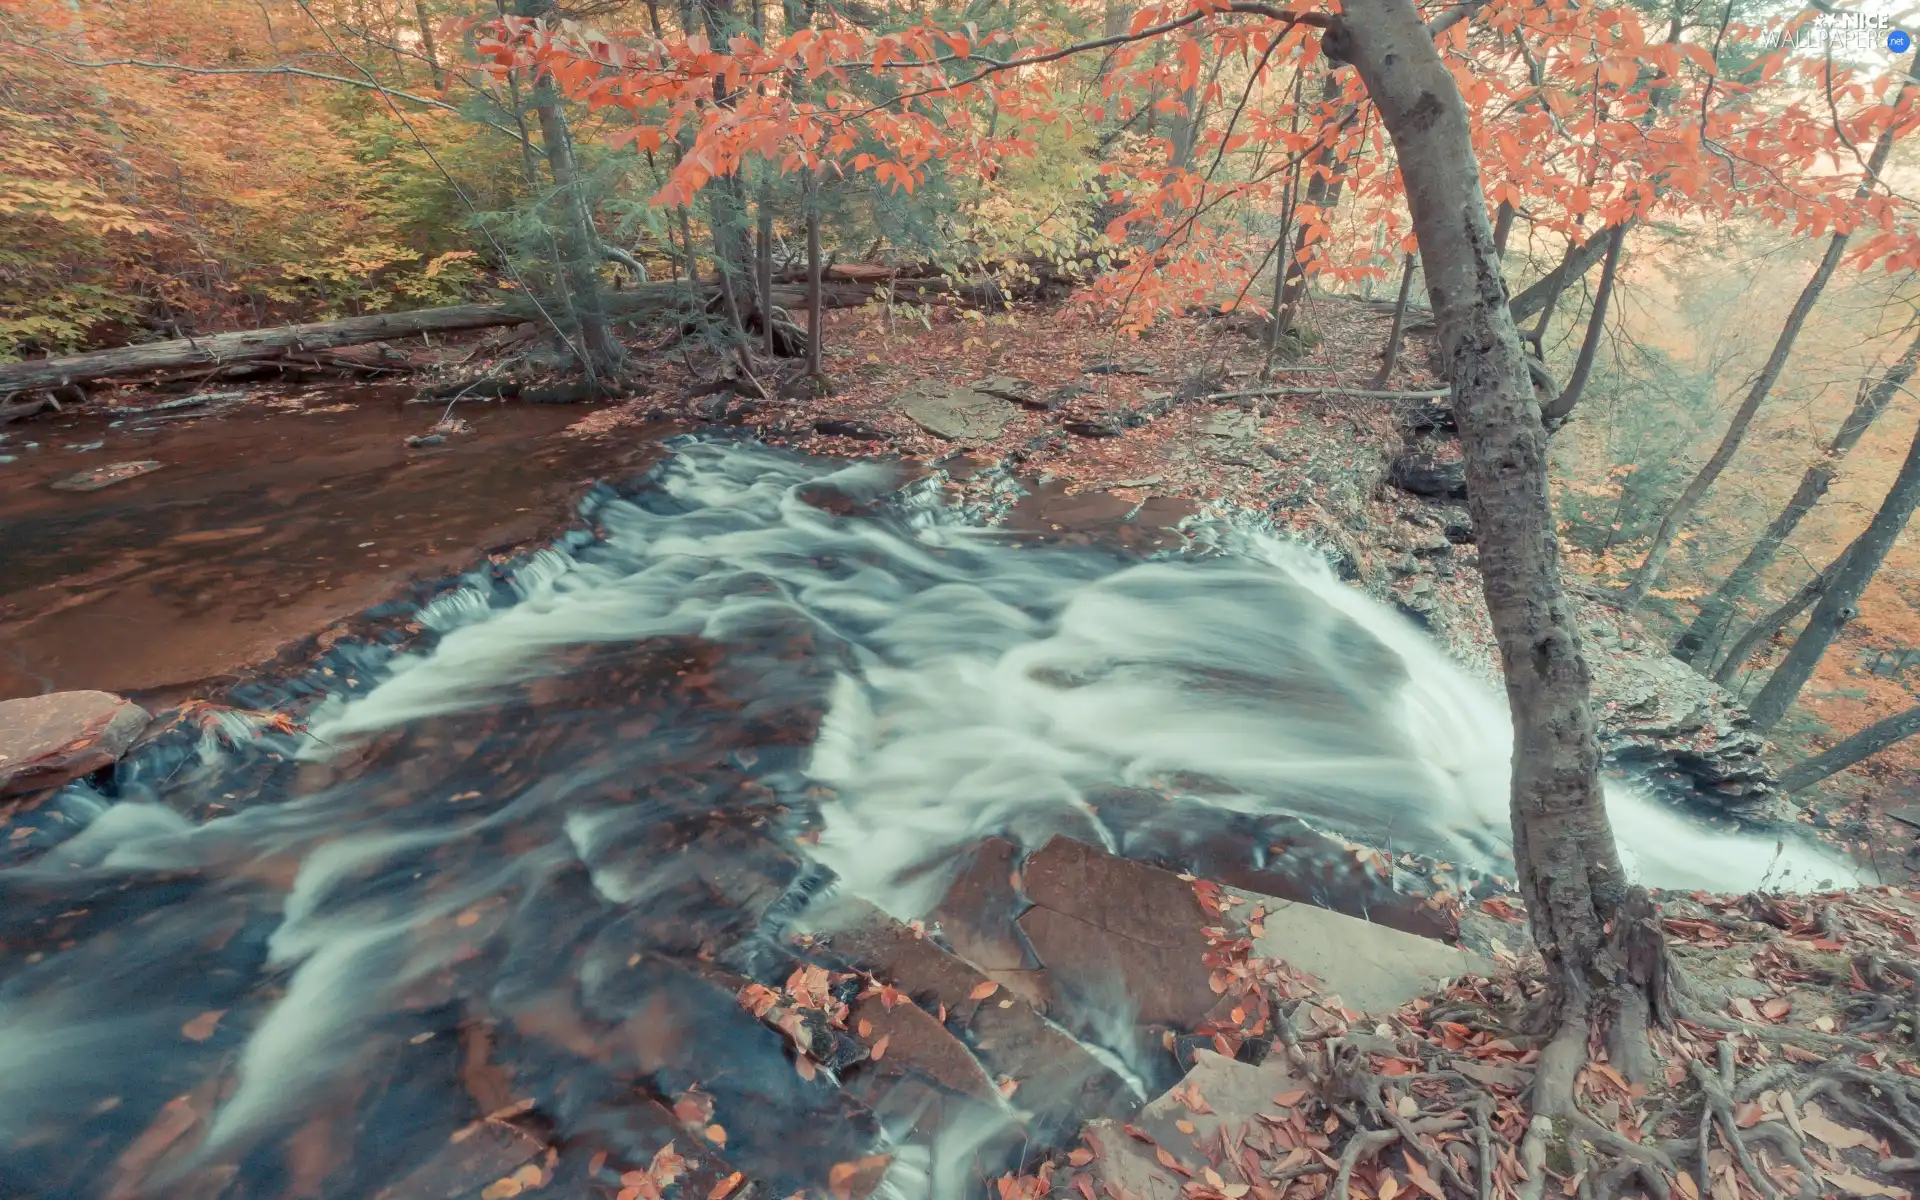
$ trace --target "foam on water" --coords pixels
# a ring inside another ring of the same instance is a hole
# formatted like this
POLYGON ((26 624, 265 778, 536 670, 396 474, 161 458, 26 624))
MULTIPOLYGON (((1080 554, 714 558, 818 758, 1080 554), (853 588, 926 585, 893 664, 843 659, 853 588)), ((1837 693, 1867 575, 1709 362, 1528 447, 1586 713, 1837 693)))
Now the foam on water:
MULTIPOLYGON (((852 888, 904 916, 924 912, 941 877, 918 869, 984 834, 1098 830, 1084 796, 1101 785, 1164 786, 1234 811, 1294 813, 1330 831, 1491 871, 1511 871, 1506 792, 1512 734, 1502 696, 1467 675, 1406 619, 1337 580, 1315 552, 1271 536, 1218 525, 1204 531, 1214 555, 1129 564, 1096 553, 1032 547, 942 512, 925 489, 902 520, 831 516, 798 496, 809 485, 870 498, 892 485, 883 466, 820 467, 739 443, 683 447, 658 479, 669 505, 607 504, 597 517, 615 554, 590 563, 549 552, 517 579, 521 603, 483 611, 473 601, 441 602, 462 617, 431 656, 401 660, 386 683, 317 719, 313 732, 327 743, 487 701, 499 684, 540 672, 543 653, 563 644, 692 634, 728 643, 776 616, 804 618, 848 652, 808 773, 837 791, 817 853, 852 888)), ((1808 887, 1856 878, 1847 864, 1813 844, 1706 828, 1632 785, 1612 785, 1608 802, 1625 855, 1645 883, 1684 888, 1808 887)))
MULTIPOLYGON (((1294 815, 1328 832, 1494 872, 1510 871, 1507 786, 1511 733, 1502 698, 1455 666, 1411 623, 1336 580, 1314 553, 1270 536, 1215 525, 1203 531, 1213 553, 1140 563, 1090 549, 1036 546, 966 523, 924 486, 880 505, 896 481, 888 467, 813 463, 742 443, 682 443, 635 499, 599 498, 590 516, 604 537, 537 554, 502 589, 478 574, 421 613, 438 645, 391 659, 370 691, 321 704, 299 755, 322 776, 373 738, 530 694, 576 667, 580 649, 695 638, 754 668, 761 693, 685 720, 752 722, 780 703, 824 714, 795 784, 826 792, 816 856, 851 889, 903 917, 926 911, 953 853, 988 834, 1036 845, 1055 831, 1110 838, 1090 795, 1113 786, 1154 788, 1237 813, 1294 815), (795 631, 835 676, 796 702, 790 661, 760 649, 795 631), (870 514, 841 516, 808 502, 823 490, 870 514)), ((71 801, 91 825, 39 860, 0 872, 0 893, 48 902, 151 886, 163 908, 110 927, 124 939, 66 945, 0 986, 0 1136, 19 1136, 111 1091, 166 1097, 181 1089, 141 1052, 204 1010, 246 1002, 258 970, 279 989, 238 1045, 238 1083, 212 1116, 200 1156, 241 1152, 339 1077, 400 1044, 405 991, 464 962, 452 918, 493 896, 545 936, 531 899, 573 870, 609 913, 631 912, 687 885, 682 864, 634 855, 662 811, 607 792, 609 779, 685 777, 684 732, 671 726, 586 747, 556 739, 506 749, 544 763, 545 776, 462 810, 444 794, 465 733, 438 734, 421 753, 456 757, 388 767, 384 793, 350 781, 296 789, 199 825, 135 787, 118 803, 71 801), (170 960, 177 947, 224 954, 209 930, 252 927, 265 917, 260 947, 225 974, 184 970, 170 960), (432 856, 456 847, 483 847, 463 860, 432 856)), ((1615 829, 1638 877, 1653 885, 1735 890, 1852 881, 1852 871, 1813 843, 1711 830, 1626 784, 1608 792, 1615 829)), ((231 745, 255 732, 232 722, 208 730, 194 759, 169 768, 168 798, 221 796, 231 745)), ((908 1193, 959 1171, 975 1132, 951 1129, 926 1158, 904 1158, 888 1189, 908 1193)), ((514 949, 495 988, 538 991, 540 980, 508 980, 514 949)))

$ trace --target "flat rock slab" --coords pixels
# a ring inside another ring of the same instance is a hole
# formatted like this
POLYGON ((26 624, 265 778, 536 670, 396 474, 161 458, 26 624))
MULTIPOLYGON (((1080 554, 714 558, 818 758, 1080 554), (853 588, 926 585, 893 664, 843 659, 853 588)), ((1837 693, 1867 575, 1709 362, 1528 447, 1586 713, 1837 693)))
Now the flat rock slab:
POLYGON ((71 691, 0 702, 0 796, 17 795, 69 782, 115 763, 152 720, 145 709, 108 692, 71 691))
POLYGON ((992 396, 1023 407, 1046 410, 1050 405, 1048 399, 1040 394, 1035 385, 1028 381, 1012 377, 996 375, 973 381, 969 386, 971 390, 992 396))
POLYGON ((1018 887, 1022 851, 1001 838, 986 838, 972 849, 945 895, 930 915, 955 953, 994 980, 1045 1012, 1048 1000, 1041 963, 1016 920, 1029 903, 1018 887))
POLYGON ((1385 1014, 1463 974, 1492 974, 1495 964, 1465 950, 1315 906, 1270 898, 1247 898, 1266 907, 1265 933, 1254 939, 1255 955, 1281 960, 1318 979, 1349 1008, 1377 1015, 1385 1014))
POLYGON ((1044 965, 1049 988, 1095 1002, 1109 999, 1137 1004, 1137 1021, 1193 1029, 1218 1002, 1202 959, 1208 947, 1202 930, 1211 923, 1189 882, 1172 873, 1110 855, 1092 846, 1057 836, 1029 857, 1022 873, 1022 890, 1033 905, 1017 922, 1044 965))
POLYGON ((95 491, 158 470, 164 464, 155 460, 108 464, 78 472, 55 481, 47 485, 56 490, 75 492, 86 492, 95 491))
POLYGON ((970 1050, 1014 1108, 1029 1112, 1042 1129, 1058 1133, 1088 1118, 1131 1111, 1137 1102, 1125 1081, 1027 1003, 927 937, 865 903, 849 896, 822 918, 828 933, 822 943, 832 954, 903 991, 924 1010, 941 1012, 944 1028, 970 1050))
POLYGON ((440 1153, 428 1160, 400 1181, 376 1193, 375 1200, 457 1200, 477 1193, 526 1165, 546 1150, 546 1144, 520 1128, 503 1122, 485 1120, 457 1131, 440 1153))
POLYGON ((971 388, 932 381, 921 381, 912 385, 895 399, 896 408, 927 432, 944 439, 959 441, 985 441, 997 436, 1012 416, 1005 400, 971 388))

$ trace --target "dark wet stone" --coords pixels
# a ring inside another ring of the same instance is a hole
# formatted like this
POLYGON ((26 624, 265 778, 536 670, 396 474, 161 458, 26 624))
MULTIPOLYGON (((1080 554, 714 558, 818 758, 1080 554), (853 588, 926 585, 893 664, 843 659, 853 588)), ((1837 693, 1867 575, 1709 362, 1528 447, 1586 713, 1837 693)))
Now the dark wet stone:
POLYGON ((457 1200, 475 1194, 543 1153, 546 1145, 523 1130, 501 1121, 481 1121, 457 1131, 436 1154, 393 1184, 374 1193, 374 1200, 457 1200))
POLYGON ((0 798, 55 787, 112 765, 133 743, 151 721, 145 709, 109 692, 71 691, 11 700, 0 700, 0 798))
POLYGON ((930 917, 955 953, 1031 1001, 1044 1002, 1041 993, 1029 991, 1030 983, 1026 978, 1042 966, 1015 919, 1028 904, 1015 882, 1020 870, 1021 850, 1001 838, 987 838, 959 857, 960 870, 930 917))
POLYGON ((886 440, 888 435, 870 423, 857 420, 821 419, 813 422, 813 427, 816 432, 826 436, 844 437, 862 441, 877 442, 886 440))
POLYGON ((996 985, 979 971, 871 906, 849 899, 835 910, 835 928, 821 946, 850 965, 870 970, 881 980, 891 982, 924 1008, 946 1012, 945 1027, 972 1049, 997 1085, 1011 1084, 1015 1103, 1034 1114, 1035 1138, 1043 1142, 1068 1135, 1090 1116, 1128 1111, 1134 1102, 1124 1081, 1022 1000, 996 985))
POLYGON ((1297 901, 1364 918, 1406 932, 1450 941, 1457 935, 1451 920, 1421 897, 1395 891, 1389 883, 1365 868, 1347 848, 1293 817, 1235 813, 1190 800, 1170 799, 1144 790, 1108 788, 1087 796, 1126 857, 1177 873, 1190 874, 1279 899, 1297 901))
POLYGON ((1054 992, 1095 998, 1105 996, 1135 1007, 1139 1022, 1194 1028, 1219 999, 1209 986, 1209 972, 1202 960, 1208 945, 1201 931, 1210 922, 1189 883, 1168 872, 1112 856, 1070 839, 1056 837, 1027 859, 1022 871, 1022 889, 1034 905, 1018 921, 1045 968, 1047 985, 1054 992))
POLYGON ((1392 486, 1414 495, 1433 500, 1456 502, 1467 500, 1465 464, 1461 461, 1443 461, 1427 455, 1415 453, 1398 458, 1389 467, 1387 479, 1392 486))

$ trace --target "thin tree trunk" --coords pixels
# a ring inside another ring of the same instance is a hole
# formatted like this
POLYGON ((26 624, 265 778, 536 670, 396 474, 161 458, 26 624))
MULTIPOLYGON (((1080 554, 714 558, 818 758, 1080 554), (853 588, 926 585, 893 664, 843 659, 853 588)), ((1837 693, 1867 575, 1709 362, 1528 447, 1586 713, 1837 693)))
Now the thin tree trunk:
POLYGON ((822 298, 822 273, 821 222, 819 208, 819 171, 810 168, 806 180, 807 299, 808 307, 808 373, 816 382, 824 377, 823 361, 824 321, 822 298))
POLYGON ((736 343, 744 350, 745 325, 736 281, 738 268, 729 251, 728 220, 725 202, 722 198, 725 188, 715 187, 709 190, 709 211, 719 288, 723 303, 723 309, 736 343))
POLYGON ((1402 279, 1381 366, 1369 385, 1374 390, 1384 389, 1397 364, 1400 348, 1404 318, 1410 294, 1418 256, 1410 252, 1405 256, 1402 279))
POLYGON ((758 224, 756 234, 756 267, 757 277, 756 302, 759 307, 762 327, 762 350, 770 358, 774 356, 775 339, 772 297, 773 293, 773 249, 772 244, 774 224, 772 186, 771 179, 763 180, 758 201, 758 224))
POLYGON ((1299 167, 1296 162, 1291 172, 1282 212, 1281 229, 1276 240, 1273 294, 1266 334, 1266 344, 1261 376, 1263 380, 1270 377, 1282 334, 1282 317, 1285 288, 1291 262, 1289 255, 1297 206, 1299 167))
MULTIPOLYGON (((1659 576, 1675 535, 1734 456, 1760 406, 1778 379, 1800 331, 1842 257, 1850 235, 1845 232, 1833 233, 1823 259, 1797 300, 1766 363, 1718 447, 1663 519, 1640 569, 1620 603, 1621 610, 1631 612, 1641 604, 1659 576)), ((1887 164, 1896 138, 1896 125, 1891 123, 1881 133, 1868 160, 1866 177, 1856 189, 1856 199, 1865 199, 1887 164)), ((1919 50, 1900 74, 1901 82, 1890 102, 1897 113, 1911 87, 1916 64, 1920 64, 1919 50)))
POLYGON ((1920 731, 1920 705, 1870 725, 1822 753, 1794 765, 1781 776, 1779 787, 1784 794, 1801 791, 1911 736, 1920 731))
POLYGON ((1661 575, 1674 538, 1736 454, 1760 408, 1778 380, 1804 324, 1839 264, 1848 240, 1846 232, 1832 235, 1825 255, 1793 305, 1768 359, 1712 454, 1664 515, 1637 573, 1617 606, 1630 613, 1639 607, 1661 575))
POLYGON ((424 0, 414 0, 413 7, 422 53, 429 67, 431 82, 436 90, 445 90, 444 73, 439 59, 432 21, 424 0))
MULTIPOLYGON (((1346 0, 1342 16, 1322 43, 1330 57, 1356 65, 1392 139, 1421 251, 1425 277, 1449 371, 1488 610, 1500 650, 1514 735, 1511 799, 1516 861, 1534 938, 1542 950, 1561 1013, 1585 1015, 1605 946, 1608 920, 1626 909, 1630 894, 1604 807, 1588 670, 1560 574, 1554 512, 1548 488, 1547 443, 1522 345, 1509 307, 1473 152, 1469 119, 1455 80, 1434 46, 1411 0, 1346 0)), ((1543 1059, 1542 1091, 1566 1091, 1547 1098, 1544 1109, 1571 1103, 1572 1072, 1556 1054, 1551 1082, 1543 1059)))
MULTIPOLYGON (((584 371, 595 386, 605 386, 620 373, 625 363, 625 352, 606 319, 598 275, 598 235, 580 185, 569 132, 552 78, 543 74, 535 79, 531 100, 541 131, 541 140, 560 205, 560 273, 569 293, 584 371)), ((552 0, 518 0, 517 9, 522 17, 541 19, 552 13, 552 0)))
POLYGON ((1611 293, 1615 285, 1617 268, 1625 233, 1625 225, 1613 226, 1604 260, 1602 273, 1589 318, 1588 325, 1572 376, 1561 393, 1543 409, 1543 419, 1549 431, 1556 430, 1570 418, 1589 380, 1605 324, 1611 293))
MULTIPOLYGON (((1274 348, 1292 327, 1309 287, 1305 261, 1307 226, 1296 203, 1293 216, 1294 234, 1293 252, 1287 260, 1285 286, 1274 315, 1271 343, 1274 348)), ((1335 147, 1329 142, 1316 152, 1306 188, 1304 204, 1318 211, 1337 206, 1343 189, 1346 162, 1335 157, 1335 147)), ((1343 91, 1337 73, 1329 72, 1323 83, 1322 102, 1330 102, 1339 98, 1343 91)))
MULTIPOLYGON (((1584 276, 1589 269, 1603 259, 1612 229, 1603 227, 1583 242, 1571 244, 1560 265, 1551 273, 1514 296, 1508 305, 1517 323, 1544 311, 1567 283, 1584 276)), ((1624 226, 1629 230, 1637 224, 1639 217, 1629 217, 1624 226)))
POLYGON ((1493 231, 1495 254, 1504 259, 1516 213, 1514 206, 1509 201, 1502 201, 1497 207, 1493 231))
POLYGON ((1916 430, 1907 458, 1875 516, 1812 611, 1805 629, 1749 707, 1757 728, 1768 731, 1784 716, 1840 630, 1857 614, 1857 603, 1920 502, 1920 430, 1916 430))
POLYGON ((1826 494, 1842 462, 1920 366, 1920 334, 1916 336, 1899 359, 1888 368, 1873 388, 1864 390, 1818 460, 1805 471, 1795 493, 1713 595, 1704 602, 1692 623, 1671 649, 1674 657, 1690 663, 1704 655, 1710 662, 1712 651, 1734 608, 1772 561, 1803 519, 1826 494))
POLYGON ((1723 687, 1731 687, 1741 668, 1751 657, 1761 644, 1775 636, 1823 595, 1832 584, 1846 558, 1859 543, 1860 538, 1856 537, 1855 541, 1786 601, 1758 619, 1735 641, 1713 671, 1712 678, 1723 687))

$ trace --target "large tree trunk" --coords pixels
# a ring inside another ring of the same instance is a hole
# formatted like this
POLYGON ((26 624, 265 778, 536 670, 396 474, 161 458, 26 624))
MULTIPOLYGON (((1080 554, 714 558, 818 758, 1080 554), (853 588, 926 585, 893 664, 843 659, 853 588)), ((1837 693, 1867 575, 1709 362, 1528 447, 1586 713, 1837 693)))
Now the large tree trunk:
POLYGON ((1772 728, 1789 709, 1838 632, 1857 614, 1857 603, 1920 502, 1920 430, 1916 430, 1907 458, 1869 527, 1848 553, 1830 585, 1815 606, 1805 629, 1749 706, 1756 727, 1764 731, 1772 728))
POLYGON ((1781 776, 1779 787, 1782 792, 1789 793, 1803 790, 1875 754, 1920 731, 1920 705, 1875 723, 1847 738, 1823 753, 1794 765, 1781 776))
POLYGON ((1623 909, 1630 894, 1604 806, 1588 670, 1561 578, 1547 472, 1547 441, 1493 242, 1463 99, 1410 0, 1347 0, 1342 18, 1322 45, 1329 55, 1357 67, 1392 139, 1420 247, 1423 268, 1449 372, 1488 609, 1500 651, 1514 733, 1511 804, 1516 860, 1534 937, 1545 957, 1561 1014, 1585 1014, 1598 985, 1609 920, 1623 909))
POLYGON ((1745 558, 1702 605, 1691 625, 1672 647, 1673 656, 1685 662, 1710 661, 1734 609, 1801 522, 1827 492, 1843 460, 1920 366, 1920 334, 1872 388, 1864 390, 1820 457, 1803 475, 1795 493, 1750 549, 1745 558))

